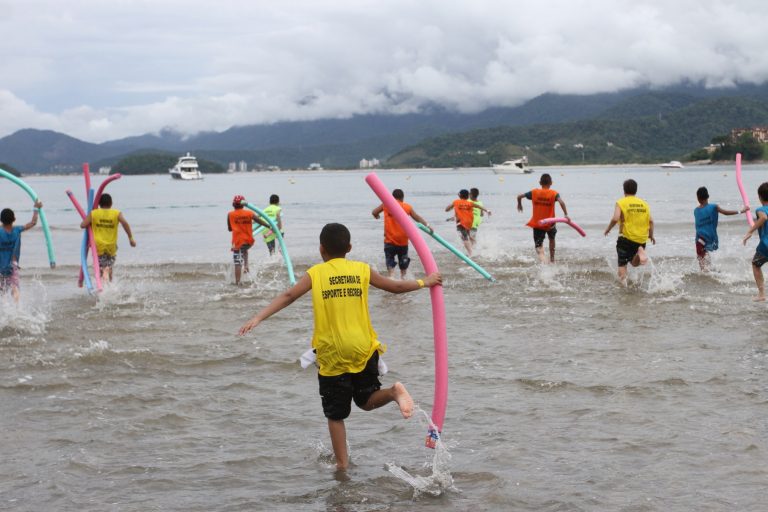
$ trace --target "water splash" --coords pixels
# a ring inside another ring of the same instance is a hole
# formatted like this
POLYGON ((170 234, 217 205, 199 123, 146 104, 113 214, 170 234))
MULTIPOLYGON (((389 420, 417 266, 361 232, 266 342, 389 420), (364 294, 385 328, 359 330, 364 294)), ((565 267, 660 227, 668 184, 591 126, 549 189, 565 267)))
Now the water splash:
POLYGON ((0 332, 7 331, 24 334, 40 335, 45 333, 47 323, 50 317, 48 310, 48 303, 46 290, 38 278, 25 282, 20 294, 20 299, 18 303, 14 301, 10 293, 0 295, 0 332))
MULTIPOLYGON (((449 470, 451 455, 441 437, 436 440, 431 464, 425 462, 425 467, 432 473, 424 476, 418 475, 412 475, 403 468, 392 462, 386 464, 386 470, 409 485, 414 488, 414 499, 423 494, 438 496, 447 491, 458 491, 453 484, 453 478, 449 470)), ((415 405, 414 410, 420 420, 419 423, 422 427, 422 432, 428 429, 436 429, 429 416, 425 411, 415 405)))

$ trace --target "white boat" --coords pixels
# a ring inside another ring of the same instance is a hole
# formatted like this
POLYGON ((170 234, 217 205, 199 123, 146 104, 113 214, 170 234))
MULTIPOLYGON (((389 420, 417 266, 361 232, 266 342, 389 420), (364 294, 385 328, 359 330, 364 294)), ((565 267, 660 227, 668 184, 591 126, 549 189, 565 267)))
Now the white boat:
POLYGON ((185 156, 181 156, 175 166, 169 169, 169 173, 173 179, 188 180, 194 180, 203 179, 203 176, 199 169, 197 159, 188 152, 185 156))
POLYGON ((492 164, 492 168, 495 173, 516 174, 529 174, 533 172, 533 169, 529 168, 527 156, 524 156, 518 159, 506 161, 500 164, 492 164))
POLYGON ((671 161, 666 163, 660 164, 661 169, 662 168, 682 168, 684 167, 682 163, 678 161, 671 161))

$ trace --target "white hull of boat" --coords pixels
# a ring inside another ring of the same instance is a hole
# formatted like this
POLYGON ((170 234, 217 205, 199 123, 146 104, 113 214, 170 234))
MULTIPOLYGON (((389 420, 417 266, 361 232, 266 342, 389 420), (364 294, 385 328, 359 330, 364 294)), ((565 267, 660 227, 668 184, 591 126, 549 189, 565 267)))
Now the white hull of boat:
POLYGON ((527 158, 520 158, 522 159, 506 161, 500 164, 492 164, 492 170, 497 174, 529 174, 533 172, 533 169, 529 168, 527 164, 527 158))

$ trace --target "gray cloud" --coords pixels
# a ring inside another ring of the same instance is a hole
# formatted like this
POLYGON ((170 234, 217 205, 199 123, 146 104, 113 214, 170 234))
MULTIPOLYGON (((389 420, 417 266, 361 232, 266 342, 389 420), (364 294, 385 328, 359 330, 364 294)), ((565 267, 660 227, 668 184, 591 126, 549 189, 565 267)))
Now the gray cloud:
POLYGON ((95 142, 172 127, 185 133, 224 129, 235 125, 346 116, 369 112, 411 112, 428 102, 463 111, 475 111, 490 106, 514 106, 545 92, 588 94, 644 85, 663 86, 691 80, 711 86, 728 86, 738 82, 760 83, 768 79, 768 56, 764 50, 762 29, 768 21, 763 2, 747 0, 652 1, 606 0, 524 2, 513 0, 444 2, 432 0, 223 1, 218 3, 173 0, 109 2, 32 0, 25 2, 0 2, 2 40, 0 44, 0 137, 24 127, 49 128, 95 142))

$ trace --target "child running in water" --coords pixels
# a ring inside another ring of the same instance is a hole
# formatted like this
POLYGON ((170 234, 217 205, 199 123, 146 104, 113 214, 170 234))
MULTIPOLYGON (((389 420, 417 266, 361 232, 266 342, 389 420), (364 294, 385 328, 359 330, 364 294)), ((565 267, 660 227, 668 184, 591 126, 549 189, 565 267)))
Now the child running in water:
POLYGON ((535 250, 542 264, 547 264, 547 259, 543 247, 544 238, 547 237, 549 241, 549 262, 555 263, 555 238, 557 230, 554 224, 542 225, 538 222, 555 216, 555 202, 559 203, 565 217, 569 219, 565 203, 557 191, 550 188, 552 184, 552 177, 545 172, 540 178, 539 183, 542 187, 517 195, 517 208, 519 212, 523 211, 522 201, 523 197, 532 201, 532 216, 526 225, 532 228, 535 250))
MULTIPOLYGON (((281 213, 282 209, 279 205, 280 200, 278 195, 272 194, 269 200, 269 205, 263 210, 275 223, 280 231, 281 235, 283 234, 282 220, 281 213)), ((269 228, 264 230, 263 237, 268 249, 270 257, 275 253, 275 241, 277 236, 271 228, 269 228)))
MULTIPOLYGON (((401 279, 405 279, 410 260, 408 253, 409 245, 409 240, 406 233, 389 211, 382 203, 371 211, 373 216, 376 220, 383 211, 384 218, 384 246, 385 262, 387 269, 387 276, 392 278, 396 266, 400 267, 401 279)), ((416 221, 431 229, 426 220, 416 213, 411 205, 404 202, 404 192, 400 189, 394 189, 392 194, 395 199, 403 210, 416 221)))
POLYGON ((627 283, 627 265, 629 262, 633 266, 645 265, 648 259, 645 250, 646 242, 650 239, 655 246, 656 242, 654 236, 654 224, 648 203, 636 196, 637 190, 637 182, 631 178, 623 182, 624 197, 616 201, 613 215, 604 233, 606 237, 616 224, 620 224, 620 234, 617 240, 616 247, 618 266, 618 279, 624 287, 627 283))
POLYGON ((240 328, 239 335, 244 335, 256 327, 264 320, 288 306, 307 292, 311 291, 314 314, 314 331, 312 341, 319 368, 319 389, 338 469, 346 470, 349 464, 344 420, 350 415, 352 400, 361 409, 369 411, 395 401, 403 417, 409 419, 413 410, 413 400, 403 384, 397 382, 389 388, 382 389, 378 376, 378 356, 387 349, 379 342, 370 322, 368 307, 368 285, 394 293, 404 293, 442 283, 440 273, 435 273, 418 280, 394 280, 380 275, 367 264, 346 259, 346 254, 351 251, 350 232, 343 224, 332 223, 324 226, 320 234, 320 252, 323 262, 314 266, 292 287, 281 294, 240 328))
POLYGON ((470 234, 474 221, 474 209, 477 208, 488 213, 490 216, 490 211, 481 206, 476 204, 469 200, 469 191, 462 188, 459 192, 459 199, 455 200, 445 208, 446 212, 453 210, 456 224, 456 228, 466 249, 467 255, 472 256, 473 242, 470 234))
POLYGON ((39 209, 42 205, 41 201, 35 200, 32 220, 23 226, 19 227, 12 226, 16 219, 13 210, 6 208, 0 212, 0 221, 2 225, 0 232, 0 293, 6 293, 10 291, 15 302, 19 302, 19 264, 21 244, 21 233, 34 227, 37 222, 39 209))
POLYGON ((470 188, 469 199, 475 206, 473 209, 473 222, 472 227, 470 230, 470 239, 473 246, 477 243, 477 232, 480 225, 483 221, 484 212, 487 211, 489 216, 491 215, 490 210, 485 210, 483 202, 479 200, 479 188, 470 188))
POLYGON ((753 226, 750 227, 743 239, 744 246, 756 229, 758 231, 760 239, 752 260, 752 268, 754 277, 758 291, 758 296, 753 299, 755 301, 765 301, 764 276, 761 268, 768 260, 768 225, 765 224, 768 220, 768 182, 764 182, 758 188, 758 194, 761 204, 755 211, 757 218, 753 226))
POLYGON ((113 268, 116 260, 118 232, 118 224, 122 225, 125 232, 128 236, 130 245, 135 248, 136 243, 132 235, 131 228, 120 210, 112 209, 112 198, 110 194, 104 193, 99 200, 99 208, 92 210, 81 223, 80 228, 86 228, 92 224, 94 238, 96 245, 102 280, 111 282, 113 277, 113 268))
POLYGON ((269 229, 270 227, 267 222, 262 220, 252 211, 244 208, 245 197, 241 195, 235 195, 232 202, 233 210, 228 213, 227 220, 227 224, 228 230, 232 233, 231 248, 233 255, 235 282, 236 286, 240 283, 243 267, 246 274, 249 270, 248 265, 248 250, 254 245, 253 228, 252 224, 255 222, 269 229))
POLYGON ((696 231, 695 235, 696 239, 695 243, 697 256, 700 268, 704 272, 708 271, 711 263, 709 253, 718 249, 718 237, 717 232, 718 218, 719 214, 728 215, 734 215, 748 211, 750 207, 746 207, 740 211, 734 210, 725 210, 718 205, 708 203, 709 195, 708 191, 706 187, 699 187, 696 193, 699 204, 694 210, 695 225, 696 231))

